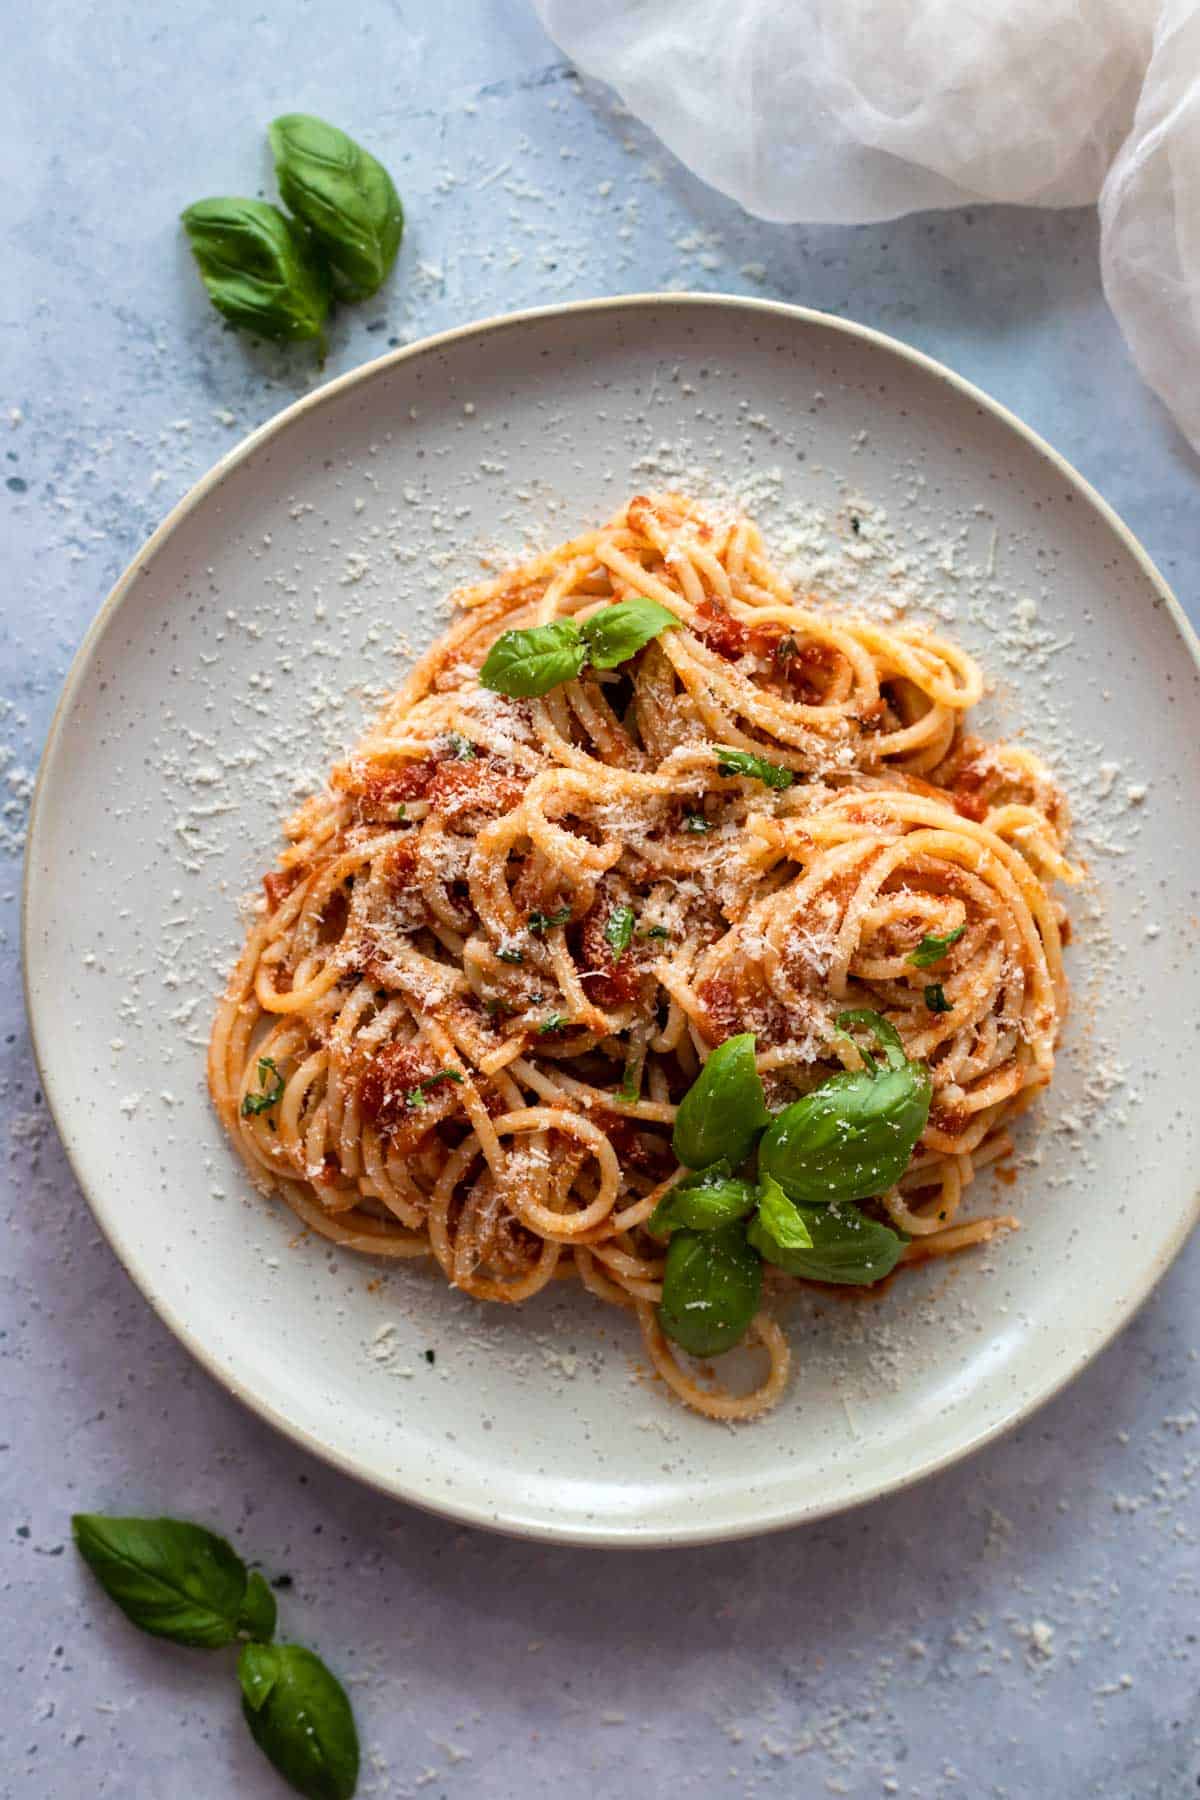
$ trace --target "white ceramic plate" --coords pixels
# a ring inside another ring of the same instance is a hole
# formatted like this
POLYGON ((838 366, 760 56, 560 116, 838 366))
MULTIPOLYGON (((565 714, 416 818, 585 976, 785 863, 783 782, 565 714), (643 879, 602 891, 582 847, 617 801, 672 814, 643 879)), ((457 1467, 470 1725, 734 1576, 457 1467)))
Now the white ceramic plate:
POLYGON ((476 1524, 578 1542, 649 1544, 717 1539, 782 1526, 876 1496, 948 1463, 1029 1413, 1099 1351, 1160 1277, 1194 1219, 1194 1043, 1200 1000, 1197 924, 1200 716, 1195 642, 1166 587, 1120 522, 1060 459, 988 398, 913 351, 838 319, 748 300, 670 296, 575 305, 471 326, 382 359, 297 403, 227 456, 167 519, 111 594, 73 666, 46 750, 30 835, 25 916, 27 992, 45 1091, 80 1182, 115 1250, 161 1316, 219 1380, 302 1444, 389 1492, 476 1524), (799 1301, 790 1320, 797 1364, 787 1402, 765 1421, 734 1431, 687 1414, 643 1373, 634 1326, 570 1288, 516 1311, 477 1307, 412 1265, 382 1268, 297 1236, 291 1215, 253 1193, 208 1110, 202 1064, 212 1003, 241 935, 235 902, 274 860, 280 812, 358 731, 368 694, 395 684, 397 638, 421 646, 439 625, 439 598, 489 551, 568 536, 639 488, 667 484, 744 489, 778 552, 825 595, 931 612, 981 656, 999 683, 987 720, 1043 746, 1069 784, 1093 881, 1077 902, 1072 967, 1078 997, 1061 1072, 1015 1189, 981 1176, 974 1208, 1019 1211, 1025 1229, 996 1248, 912 1275, 878 1302, 799 1301))

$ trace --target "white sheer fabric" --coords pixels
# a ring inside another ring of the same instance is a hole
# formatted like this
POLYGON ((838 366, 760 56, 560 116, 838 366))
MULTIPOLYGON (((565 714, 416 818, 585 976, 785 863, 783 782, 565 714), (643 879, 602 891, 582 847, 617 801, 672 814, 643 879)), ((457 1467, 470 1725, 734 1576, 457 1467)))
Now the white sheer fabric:
POLYGON ((840 223, 875 221, 913 210, 992 200, 1061 207, 1100 200, 1105 288, 1143 374, 1200 448, 1200 0, 602 0, 533 0, 548 30, 584 71, 606 81, 698 175, 765 219, 840 223))

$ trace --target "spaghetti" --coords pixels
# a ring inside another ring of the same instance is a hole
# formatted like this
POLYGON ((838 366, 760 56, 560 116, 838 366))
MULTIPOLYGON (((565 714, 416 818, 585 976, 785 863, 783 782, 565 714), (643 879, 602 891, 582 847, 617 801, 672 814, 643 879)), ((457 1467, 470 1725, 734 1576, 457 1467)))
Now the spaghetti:
POLYGON ((1076 877, 1063 852, 1068 823, 1063 794, 1028 750, 979 742, 964 724, 984 685, 976 663, 953 645, 908 625, 886 628, 797 597, 769 561, 755 525, 670 494, 633 498, 610 523, 455 596, 461 611, 326 788, 297 810, 212 1029, 208 1077, 217 1112, 252 1173, 279 1192, 307 1227, 346 1247, 392 1257, 433 1257, 448 1281, 479 1299, 518 1304, 563 1276, 637 1315, 652 1362, 681 1400, 710 1418, 747 1419, 773 1405, 786 1385, 789 1349, 768 1302, 794 1282, 775 1269, 747 1336, 766 1358, 758 1386, 737 1393, 676 1353, 659 1323, 665 1248, 645 1224, 680 1175, 670 1141, 677 1105, 714 1045, 751 1031, 769 1104, 792 1101, 859 1057, 834 1020, 848 1008, 874 1008, 933 1076, 929 1120, 903 1177, 866 1210, 904 1235, 903 1264, 958 1251, 1018 1222, 1009 1215, 962 1219, 962 1194, 977 1170, 1010 1152, 1009 1123, 1050 1080, 1066 995, 1061 953, 1065 914, 1050 886, 1076 877), (513 698, 480 684, 480 668, 499 635, 568 620, 583 628, 601 609, 638 596, 669 610, 673 623, 615 668, 588 667, 536 698, 513 698))

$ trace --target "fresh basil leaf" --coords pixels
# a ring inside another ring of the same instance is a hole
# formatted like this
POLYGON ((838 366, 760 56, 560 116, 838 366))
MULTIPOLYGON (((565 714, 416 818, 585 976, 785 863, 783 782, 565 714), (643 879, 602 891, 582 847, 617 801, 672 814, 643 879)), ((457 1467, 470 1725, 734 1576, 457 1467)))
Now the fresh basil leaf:
POLYGON ((237 1621, 238 1633, 260 1642, 269 1642, 275 1632, 277 1613, 275 1598, 262 1575, 255 1571, 249 1574, 237 1621))
POLYGON ((787 1250, 810 1250, 813 1246, 812 1234, 800 1210, 771 1176, 765 1176, 762 1181, 758 1196, 758 1221, 776 1244, 787 1250))
POLYGON ((965 922, 957 928, 943 935, 927 934, 923 936, 918 946, 906 959, 909 964, 918 968, 926 968, 934 965, 944 957, 950 948, 964 936, 967 928, 965 922))
POLYGON ((753 1183, 731 1176, 728 1163, 722 1161, 686 1177, 670 1189, 658 1203, 645 1226, 654 1236, 665 1237, 677 1229, 710 1230, 746 1217, 753 1211, 757 1202, 757 1194, 753 1183))
POLYGON ((257 1094, 248 1093, 242 1098, 241 1117, 256 1116, 268 1111, 276 1105, 282 1097, 285 1089, 285 1083, 273 1058, 260 1057, 256 1066, 260 1090, 257 1094))
POLYGON ((578 627, 571 619, 558 619, 543 625, 505 631, 491 647, 480 671, 479 681, 485 687, 512 697, 540 697, 555 687, 578 677, 584 667, 587 652, 578 627))
POLYGON ((799 1278, 842 1285, 868 1285, 883 1279, 894 1270, 904 1247, 904 1239, 892 1229, 863 1215, 858 1208, 844 1203, 837 1206, 794 1205, 795 1219, 785 1222, 785 1230, 792 1236, 808 1235, 809 1246, 792 1246, 780 1240, 776 1227, 784 1220, 779 1207, 763 1207, 747 1228, 747 1240, 768 1262, 799 1278))
POLYGON ((603 934, 605 941, 611 949, 614 964, 618 962, 631 943, 635 924, 635 916, 631 907, 626 905, 616 907, 609 915, 604 927, 603 934))
POLYGON ((343 131, 311 115, 293 113, 276 118, 268 128, 277 180, 284 203, 307 225, 333 273, 339 293, 348 300, 361 300, 376 292, 393 267, 404 229, 403 209, 392 179, 382 164, 343 131))
POLYGON ((551 1012, 537 1027, 537 1035, 545 1035, 560 1030, 569 1023, 568 1016, 561 1012, 551 1012))
MULTIPOLYGON (((71 1518, 75 1545, 109 1596, 135 1625, 148 1633, 185 1645, 213 1650, 235 1640, 240 1628, 247 1594, 247 1570, 228 1542, 198 1525, 165 1518, 132 1518, 80 1513, 71 1518)), ((251 1605, 262 1607, 257 1595, 251 1605)))
POLYGON ((755 1037, 747 1033, 729 1038, 711 1053, 701 1072, 678 1106, 672 1141, 677 1160, 692 1168, 702 1169, 723 1158, 734 1168, 748 1156, 757 1137, 770 1120, 755 1060, 755 1037))
POLYGON ((718 758, 718 774, 724 777, 743 777, 757 779, 770 789, 783 790, 791 786, 794 779, 793 771, 753 753, 723 746, 715 746, 715 752, 718 758))
POLYGON ((946 1014, 953 1010, 952 1004, 947 998, 942 983, 937 983, 924 986, 924 999, 926 1007, 932 1014, 946 1014))
POLYGON ((681 622, 674 613, 648 597, 635 596, 629 599, 602 608, 582 625, 581 630, 590 661, 598 669, 611 669, 626 661, 665 631, 680 628, 681 622))
POLYGON ((662 1300, 657 1314, 664 1333, 692 1355, 712 1356, 731 1348, 741 1339, 758 1309, 762 1283, 762 1265, 758 1253, 748 1244, 744 1228, 735 1222, 709 1231, 677 1230, 670 1239, 664 1270, 662 1300))
POLYGON ((359 1769, 359 1743, 352 1710, 345 1690, 316 1654, 295 1644, 265 1645, 250 1643, 243 1648, 237 1667, 243 1695, 243 1713, 255 1742, 286 1781, 307 1800, 351 1800, 356 1788, 359 1769))
POLYGON ((180 215, 211 302, 232 324, 263 338, 285 342, 322 339, 330 301, 328 276, 313 253, 305 228, 288 218, 275 206, 255 199, 228 197, 200 200, 180 215))
POLYGON ((896 1030, 877 1014, 859 1012, 839 1014, 838 1025, 844 1030, 849 1023, 869 1024, 884 1050, 887 1065, 882 1067, 864 1053, 867 1069, 837 1074, 775 1116, 760 1142, 758 1164, 760 1177, 772 1177, 792 1200, 815 1204, 851 1201, 879 1195, 895 1184, 906 1168, 927 1122, 933 1088, 926 1065, 907 1059, 896 1030))
POLYGON ((530 933, 534 935, 544 935, 548 930, 565 924, 570 920, 571 910, 569 906, 564 906, 549 914, 536 910, 529 915, 527 922, 530 933))

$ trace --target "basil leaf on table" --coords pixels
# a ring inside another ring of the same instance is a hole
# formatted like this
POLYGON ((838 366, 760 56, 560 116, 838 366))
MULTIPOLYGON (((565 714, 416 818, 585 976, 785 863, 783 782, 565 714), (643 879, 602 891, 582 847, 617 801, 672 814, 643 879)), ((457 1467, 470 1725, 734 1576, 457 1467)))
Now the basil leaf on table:
POLYGON ((269 1642, 274 1635, 277 1618, 277 1608, 274 1596, 261 1574, 254 1570, 249 1574, 237 1621, 239 1634, 262 1643, 269 1642))
POLYGON ((344 1689, 316 1654, 295 1644, 265 1645, 250 1643, 243 1648, 237 1668, 243 1694, 243 1713, 256 1743, 281 1775, 308 1800, 350 1800, 356 1789, 359 1766, 359 1745, 352 1710, 344 1689))
POLYGON ((768 1194, 766 1182, 759 1211, 747 1228, 747 1241, 769 1263, 798 1278, 840 1285, 869 1285, 892 1273, 901 1255, 905 1242, 895 1230, 865 1216, 854 1206, 803 1205, 792 1202, 773 1182, 768 1194))
POLYGON ((634 597, 602 608, 582 625, 581 630, 591 663, 598 669, 612 669, 630 658, 665 631, 680 628, 681 622, 670 610, 644 595, 634 597))
POLYGON ((274 206, 251 198, 223 197, 204 199, 187 208, 181 216, 196 261, 212 304, 233 324, 268 340, 291 342, 322 338, 330 301, 329 278, 313 253, 306 230, 274 206))
POLYGON ((226 1541, 198 1525, 165 1518, 126 1518, 76 1513, 71 1520, 76 1546, 107 1593, 135 1625, 151 1634, 188 1646, 214 1650, 235 1640, 241 1630, 249 1630, 266 1619, 259 1587, 249 1594, 246 1566, 226 1541))
POLYGON ((774 1116, 759 1145, 759 1176, 771 1176, 791 1199, 811 1203, 850 1201, 881 1195, 903 1174, 928 1119, 933 1084, 925 1064, 908 1060, 896 1030, 878 1014, 862 1011, 839 1014, 839 1030, 853 1023, 868 1026, 883 1049, 886 1067, 881 1067, 864 1051, 865 1070, 839 1073, 774 1116))
POLYGON ((389 173, 377 160, 343 131, 312 115, 293 113, 276 118, 268 128, 277 180, 284 203, 309 227, 323 256, 332 269, 339 295, 357 301, 375 293, 392 269, 405 225, 402 205, 389 173))
POLYGON ((491 647, 480 671, 479 682, 485 687, 512 697, 540 697, 559 685, 577 678, 585 665, 587 654, 578 626, 571 619, 559 619, 540 626, 505 631, 491 647))
POLYGON ((964 936, 967 928, 964 923, 958 927, 943 935, 931 934, 924 935, 917 947, 906 959, 909 964, 918 968, 929 968, 944 958, 950 948, 964 936))
POLYGON ((746 1033, 729 1038, 711 1053, 699 1075, 679 1105, 671 1144, 680 1163, 701 1170, 722 1159, 734 1168, 748 1156, 759 1133, 770 1119, 755 1061, 755 1035, 746 1033))
POLYGON ((758 1198, 754 1185, 748 1181, 731 1176, 728 1163, 718 1162, 685 1178, 670 1189, 658 1203, 646 1223, 646 1228, 655 1236, 665 1236, 676 1229, 711 1230, 747 1217, 754 1209, 758 1198))
POLYGON ((762 1283, 762 1263, 740 1223, 703 1231, 681 1230, 674 1232, 667 1252, 658 1317, 664 1333, 692 1355, 714 1356, 733 1347, 742 1337, 758 1309, 762 1283))
POLYGON ((721 746, 714 746, 718 760, 718 774, 724 777, 743 777, 757 779, 770 789, 783 790, 791 786, 794 780, 792 769, 774 763, 752 752, 721 746))

